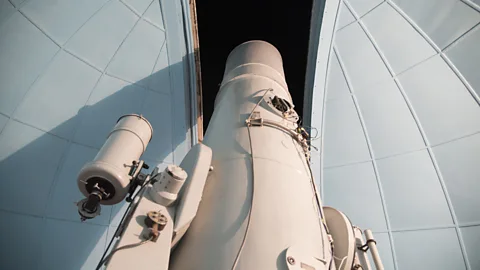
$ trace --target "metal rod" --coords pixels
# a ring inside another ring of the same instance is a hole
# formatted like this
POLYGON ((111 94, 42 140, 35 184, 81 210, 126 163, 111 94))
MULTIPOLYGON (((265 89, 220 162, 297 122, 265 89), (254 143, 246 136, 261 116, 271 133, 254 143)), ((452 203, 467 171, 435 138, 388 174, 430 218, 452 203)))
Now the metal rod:
POLYGON ((363 238, 361 229, 355 226, 353 226, 355 238, 356 238, 356 253, 363 270, 370 270, 371 266, 366 252, 358 248, 363 247, 365 243, 363 238))
POLYGON ((265 89, 265 92, 260 99, 256 104, 252 110, 248 118, 246 119, 249 120, 251 119, 253 114, 255 111, 255 110, 262 101, 266 95, 269 91, 273 91, 273 89, 271 88, 267 88, 269 89, 265 89))
POLYGON ((372 231, 367 229, 367 230, 364 231, 366 240, 369 248, 377 270, 384 270, 384 267, 380 258, 376 244, 375 240, 374 239, 372 231))

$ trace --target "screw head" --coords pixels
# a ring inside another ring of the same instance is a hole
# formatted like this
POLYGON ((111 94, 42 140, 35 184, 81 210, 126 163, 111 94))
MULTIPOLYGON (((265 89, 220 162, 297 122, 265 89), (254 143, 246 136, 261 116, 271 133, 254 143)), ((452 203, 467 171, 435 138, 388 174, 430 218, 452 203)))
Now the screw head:
POLYGON ((295 259, 293 257, 289 256, 287 258, 287 262, 292 265, 296 264, 295 263, 295 259))

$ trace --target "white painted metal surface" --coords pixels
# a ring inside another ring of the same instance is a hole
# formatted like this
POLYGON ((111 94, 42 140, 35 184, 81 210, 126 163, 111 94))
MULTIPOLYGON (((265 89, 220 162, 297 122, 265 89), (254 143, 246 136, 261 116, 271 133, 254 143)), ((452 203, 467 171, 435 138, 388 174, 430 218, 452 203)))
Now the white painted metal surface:
POLYGON ((169 269, 170 251, 185 233, 196 214, 211 162, 211 151, 206 145, 198 144, 191 149, 181 164, 185 168, 174 165, 170 165, 160 174, 157 168, 152 174, 155 180, 153 185, 149 184, 139 190, 136 197, 124 222, 120 224, 115 236, 120 238, 106 256, 101 265, 105 262, 108 269, 119 270, 135 268, 136 269, 158 269, 165 270, 169 269), (166 225, 154 228, 153 223, 146 220, 148 213, 153 211, 163 216, 166 225), (183 183, 186 183, 185 188, 176 196, 183 183))
POLYGON ((188 174, 188 178, 181 191, 181 197, 176 208, 174 230, 174 236, 172 240, 172 248, 183 237, 197 213, 199 205, 202 199, 203 192, 207 177, 211 168, 212 152, 209 147, 201 143, 199 143, 192 147, 180 165, 188 174))
MULTIPOLYGON (((292 246, 303 251, 301 255, 321 263, 319 269, 327 269, 330 258, 329 244, 321 222, 310 173, 303 148, 287 131, 274 126, 252 126, 248 128, 245 122, 252 113, 261 118, 291 129, 295 128, 296 124, 285 119, 261 99, 269 91, 291 103, 291 99, 285 82, 280 54, 272 45, 261 41, 252 41, 243 44, 234 49, 228 59, 223 82, 216 100, 215 110, 203 142, 213 150, 213 170, 209 175, 198 212, 187 233, 172 254, 171 269, 287 269, 286 250, 292 246)), ((303 260, 299 257, 298 264, 303 260)))
POLYGON ((156 203, 147 191, 144 196, 140 196, 136 208, 131 211, 132 220, 126 224, 121 238, 113 248, 120 248, 129 245, 133 245, 133 247, 116 252, 107 263, 107 269, 112 270, 139 269, 137 270, 160 269, 168 269, 170 254, 170 245, 173 234, 173 226, 174 208, 170 207, 165 207, 156 203), (150 211, 157 211, 164 215, 167 219, 167 223, 165 227, 160 233, 156 242, 148 241, 150 229, 145 226, 145 222, 146 214, 150 211))

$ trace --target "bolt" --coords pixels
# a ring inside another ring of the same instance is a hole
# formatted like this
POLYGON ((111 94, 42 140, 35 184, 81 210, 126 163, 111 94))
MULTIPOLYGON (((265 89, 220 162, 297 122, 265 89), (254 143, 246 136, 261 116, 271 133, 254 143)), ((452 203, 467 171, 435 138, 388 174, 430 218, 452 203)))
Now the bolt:
POLYGON ((295 263, 295 259, 293 257, 289 256, 287 258, 287 262, 292 265, 296 264, 295 263))

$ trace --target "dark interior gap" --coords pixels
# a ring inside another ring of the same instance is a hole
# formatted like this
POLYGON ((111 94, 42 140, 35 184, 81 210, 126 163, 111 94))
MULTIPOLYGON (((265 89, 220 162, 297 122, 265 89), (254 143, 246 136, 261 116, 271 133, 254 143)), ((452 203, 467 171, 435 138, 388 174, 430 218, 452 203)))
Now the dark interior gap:
POLYGON ((274 45, 282 55, 286 79, 297 112, 301 115, 303 111, 303 101, 308 49, 309 32, 312 6, 312 0, 293 1, 255 0, 232 1, 218 0, 196 0, 196 6, 197 10, 202 80, 203 119, 204 131, 208 125, 213 109, 215 97, 219 89, 219 85, 222 79, 226 60, 228 55, 233 48, 246 41, 255 39, 264 40, 274 45))

